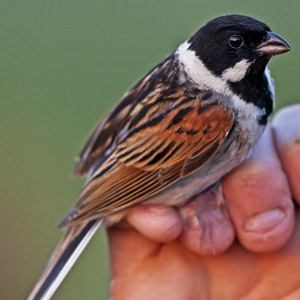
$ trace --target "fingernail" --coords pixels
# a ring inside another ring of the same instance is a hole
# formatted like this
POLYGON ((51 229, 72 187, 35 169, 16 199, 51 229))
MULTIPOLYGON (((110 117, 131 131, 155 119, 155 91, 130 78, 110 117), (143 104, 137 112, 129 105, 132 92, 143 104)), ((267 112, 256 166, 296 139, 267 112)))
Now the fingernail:
POLYGON ((246 231, 261 233, 270 231, 274 228, 284 219, 285 215, 285 214, 281 209, 277 208, 275 209, 251 216, 246 222, 244 227, 246 231))

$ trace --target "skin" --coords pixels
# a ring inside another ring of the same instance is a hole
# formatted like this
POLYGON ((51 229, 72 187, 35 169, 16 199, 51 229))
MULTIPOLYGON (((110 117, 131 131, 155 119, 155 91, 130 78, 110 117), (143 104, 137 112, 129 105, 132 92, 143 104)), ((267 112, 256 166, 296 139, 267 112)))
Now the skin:
POLYGON ((171 207, 155 206, 138 206, 129 211, 124 221, 117 226, 108 229, 111 263, 111 299, 117 300, 154 299, 190 300, 205 299, 288 299, 300 299, 300 209, 294 207, 293 199, 300 204, 300 105, 293 105, 278 112, 249 159, 223 179, 223 191, 206 193, 198 196, 179 210, 171 207))

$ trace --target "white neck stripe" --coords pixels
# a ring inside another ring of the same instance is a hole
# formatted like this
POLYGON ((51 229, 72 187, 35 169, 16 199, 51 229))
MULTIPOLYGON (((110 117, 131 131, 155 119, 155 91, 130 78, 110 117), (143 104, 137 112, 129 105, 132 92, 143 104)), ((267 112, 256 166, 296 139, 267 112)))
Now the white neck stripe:
POLYGON ((188 49, 190 45, 187 41, 178 47, 176 53, 180 62, 182 63, 183 67, 189 78, 201 88, 206 89, 212 89, 217 92, 228 95, 232 93, 227 85, 225 80, 220 77, 215 76, 212 72, 208 70, 201 60, 196 56, 194 51, 188 49))
MULTIPOLYGON (((189 49, 190 44, 186 41, 177 48, 176 53, 178 55, 178 59, 187 75, 194 83, 198 85, 200 89, 209 89, 225 96, 229 96, 230 101, 235 109, 241 113, 245 114, 245 118, 249 117, 247 112, 251 112, 250 115, 253 114, 258 118, 266 114, 265 109, 256 107, 253 103, 247 102, 242 99, 237 95, 234 94, 228 85, 228 81, 233 82, 240 81, 245 75, 250 65, 250 62, 243 60, 237 63, 232 67, 223 72, 222 76, 218 77, 208 70, 201 60, 201 59, 196 56, 194 51, 190 50, 189 49)), ((274 94, 273 81, 270 76, 269 70, 266 68, 265 73, 268 79, 269 87, 274 99, 274 94)), ((182 84, 186 81, 186 78, 182 75, 179 79, 182 84)))
POLYGON ((201 60, 196 56, 194 51, 190 50, 189 49, 190 44, 186 41, 178 47, 176 52, 179 60, 182 64, 188 76, 198 85, 203 88, 207 88, 215 90, 216 92, 228 95, 231 95, 232 93, 229 88, 227 82, 237 82, 243 79, 251 63, 244 59, 237 63, 232 67, 225 70, 220 77, 215 75, 210 71, 206 67, 201 60))

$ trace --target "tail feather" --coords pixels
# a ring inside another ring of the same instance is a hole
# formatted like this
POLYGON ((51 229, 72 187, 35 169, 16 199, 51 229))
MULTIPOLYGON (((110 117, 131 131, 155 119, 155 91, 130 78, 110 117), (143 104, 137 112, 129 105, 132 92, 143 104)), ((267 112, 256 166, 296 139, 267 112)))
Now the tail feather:
POLYGON ((102 222, 102 219, 90 221, 87 223, 76 225, 68 229, 68 230, 56 248, 45 269, 27 299, 28 300, 46 300, 50 299, 82 252, 102 222))

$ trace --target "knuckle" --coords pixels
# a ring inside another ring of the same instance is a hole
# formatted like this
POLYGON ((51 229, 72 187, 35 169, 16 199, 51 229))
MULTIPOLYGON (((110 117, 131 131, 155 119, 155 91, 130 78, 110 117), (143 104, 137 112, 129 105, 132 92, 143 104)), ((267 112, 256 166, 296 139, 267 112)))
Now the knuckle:
POLYGON ((277 175, 278 171, 272 164, 266 163, 262 163, 260 164, 256 164, 251 166, 251 169, 249 169, 238 176, 237 175, 236 181, 236 185, 240 188, 242 188, 248 190, 256 189, 261 186, 271 185, 278 176, 277 175))

